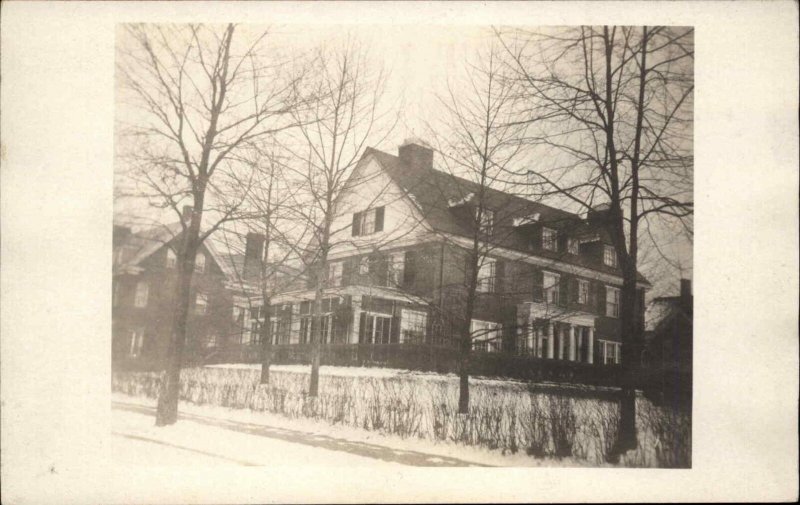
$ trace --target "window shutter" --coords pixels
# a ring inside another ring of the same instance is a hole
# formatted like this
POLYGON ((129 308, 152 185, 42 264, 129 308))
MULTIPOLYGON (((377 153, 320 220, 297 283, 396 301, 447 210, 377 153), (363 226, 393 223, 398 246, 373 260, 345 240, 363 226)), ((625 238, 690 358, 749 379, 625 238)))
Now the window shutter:
POLYGON ((505 288, 505 262, 501 261, 496 261, 495 266, 495 293, 503 293, 505 288))
POLYGON ((361 234, 360 231, 360 224, 361 220, 360 217, 361 213, 356 211, 353 215, 352 228, 352 236, 358 236, 361 234))
POLYGON ((375 210, 375 232, 379 232, 383 230, 384 224, 384 212, 385 208, 382 206, 375 210))
POLYGON ((343 262, 342 273, 342 286, 349 285, 354 267, 353 264, 353 258, 348 258, 343 262))
POLYGON ((366 313, 363 311, 360 312, 359 336, 359 343, 365 343, 364 339, 365 333, 366 317, 366 313))
POLYGON ((404 287, 409 287, 414 284, 415 280, 416 270, 416 253, 413 251, 405 251, 404 263, 403 282, 404 287))
POLYGON ((605 315, 605 299, 606 295, 605 290, 605 286, 601 283, 597 283, 596 298, 598 313, 601 315, 605 315))
POLYGON ((395 312, 392 316, 391 321, 391 326, 390 343, 400 343, 399 337, 400 333, 400 315, 399 310, 395 310, 395 312))
POLYGON ((563 306, 567 306, 570 298, 570 294, 571 280, 567 275, 562 274, 559 281, 560 283, 560 288, 559 305, 563 306))
POLYGON ((543 274, 541 270, 535 270, 533 273, 533 297, 534 301, 543 302, 543 274))

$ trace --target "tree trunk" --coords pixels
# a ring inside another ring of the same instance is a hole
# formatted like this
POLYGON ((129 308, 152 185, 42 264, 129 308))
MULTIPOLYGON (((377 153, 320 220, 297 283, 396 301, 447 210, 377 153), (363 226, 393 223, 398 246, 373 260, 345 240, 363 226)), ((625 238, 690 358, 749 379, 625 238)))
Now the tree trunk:
POLYGON ((459 397, 458 412, 462 414, 468 413, 470 396, 469 391, 469 353, 462 350, 459 371, 459 397))
POLYGON ((619 455, 637 448, 636 409, 636 388, 638 384, 639 368, 640 329, 637 315, 638 307, 638 297, 636 291, 636 269, 629 266, 624 266, 621 306, 622 358, 622 389, 619 400, 620 408, 620 421, 618 438, 614 452, 619 455))
POLYGON ((323 258, 322 263, 317 273, 317 277, 314 304, 311 321, 311 370, 308 395, 314 397, 318 397, 319 379, 319 373, 321 348, 321 308, 323 288, 323 283, 327 281, 323 276, 326 272, 327 266, 327 258, 323 258))
POLYGON ((195 227, 194 220, 200 218, 193 216, 193 223, 185 232, 182 254, 181 268, 178 275, 175 300, 175 309, 170 340, 167 349, 166 368, 162 376, 162 381, 159 394, 156 417, 156 426, 164 426, 174 424, 178 417, 178 402, 180 383, 180 376, 187 331, 187 321, 190 302, 191 281, 195 263, 195 252, 197 248, 194 244, 197 238, 199 224, 195 227))
POLYGON ((271 349, 272 343, 271 318, 272 310, 269 297, 263 297, 264 316, 265 320, 261 330, 261 367, 260 384, 268 384, 270 379, 271 349))

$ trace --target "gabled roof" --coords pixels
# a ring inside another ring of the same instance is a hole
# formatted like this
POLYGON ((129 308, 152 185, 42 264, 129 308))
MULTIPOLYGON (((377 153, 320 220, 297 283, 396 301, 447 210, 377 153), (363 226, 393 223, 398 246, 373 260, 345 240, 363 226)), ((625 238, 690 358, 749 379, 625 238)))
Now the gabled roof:
MULTIPOLYGON (((418 207, 429 224, 437 231, 465 236, 470 236, 470 230, 464 227, 450 210, 449 202, 470 201, 469 195, 480 192, 481 185, 463 178, 434 169, 418 168, 403 162, 399 157, 368 147, 362 157, 374 156, 381 166, 418 207)), ((522 217, 538 213, 542 221, 553 222, 579 222, 580 216, 492 188, 483 187, 486 205, 495 208, 503 208, 505 213, 522 217)))
MULTIPOLYGON (((518 234, 513 233, 512 229, 530 224, 539 223, 564 231, 576 239, 599 240, 611 244, 608 232, 602 227, 591 225, 578 215, 489 187, 484 187, 473 181, 431 168, 418 167, 404 162, 401 158, 372 148, 366 148, 361 160, 372 156, 416 206, 434 231, 468 238, 472 236, 470 220, 464 217, 469 214, 457 212, 460 205, 466 206, 475 200, 473 195, 483 191, 485 205, 491 209, 502 209, 502 216, 498 216, 504 223, 496 222, 496 226, 509 228, 509 233, 495 235, 496 245, 528 252, 520 243, 518 234), (536 220, 523 221, 536 215, 536 220)), ((538 255, 598 270, 598 266, 583 256, 564 257, 563 253, 553 253, 541 250, 538 255)), ((639 272, 638 281, 650 284, 646 278, 639 272)), ((621 275, 616 271, 608 270, 615 275, 621 275)))
MULTIPOLYGON (((124 261, 122 267, 139 267, 142 262, 161 249, 165 245, 179 237, 183 232, 183 225, 179 222, 159 225, 128 235, 121 246, 130 248, 135 251, 129 260, 124 261)), ((212 240, 207 239, 202 244, 228 279, 233 279, 235 274, 230 262, 215 247, 212 240)))

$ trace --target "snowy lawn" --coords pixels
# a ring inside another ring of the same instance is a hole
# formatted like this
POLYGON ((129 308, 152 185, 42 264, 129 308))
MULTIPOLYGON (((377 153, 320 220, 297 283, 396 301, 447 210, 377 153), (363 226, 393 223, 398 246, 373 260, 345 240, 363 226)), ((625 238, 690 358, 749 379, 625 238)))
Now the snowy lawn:
MULTIPOLYGON (((245 415, 269 416, 269 426, 304 426, 329 434, 334 430, 347 440, 394 440, 398 449, 416 448, 422 452, 430 452, 432 447, 449 450, 467 460, 465 451, 473 451, 480 463, 521 466, 605 466, 618 429, 620 410, 612 389, 476 378, 470 380, 470 412, 458 414, 458 381, 456 376, 391 369, 324 366, 320 368, 320 389, 318 398, 307 397, 309 366, 278 365, 271 367, 270 384, 259 385, 259 365, 234 364, 186 369, 182 371, 180 398, 202 408, 227 407, 245 415), (486 457, 499 458, 489 463, 486 457)), ((626 454, 621 462, 623 466, 690 467, 691 426, 688 414, 655 405, 640 397, 637 403, 638 450, 626 454)), ((154 399, 159 391, 160 375, 156 373, 114 372, 113 391, 154 399)))

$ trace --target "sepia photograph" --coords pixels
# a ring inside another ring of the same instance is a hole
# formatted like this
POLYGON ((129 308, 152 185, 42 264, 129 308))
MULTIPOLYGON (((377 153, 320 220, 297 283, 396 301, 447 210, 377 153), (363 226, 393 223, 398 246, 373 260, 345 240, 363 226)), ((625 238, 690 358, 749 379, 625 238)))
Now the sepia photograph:
POLYGON ((114 461, 144 465, 163 459, 267 466, 278 449, 284 460, 348 465, 393 463, 424 466, 586 466, 690 468, 692 447, 692 307, 694 28, 658 26, 472 27, 316 27, 197 24, 121 24, 116 30, 112 347, 114 461))
POLYGON ((798 496, 798 398, 800 394, 800 211, 800 83, 799 4, 787 0, 519 1, 9 1, 0 6, 0 488, 3 504, 408 503, 606 503, 797 502, 798 496))

